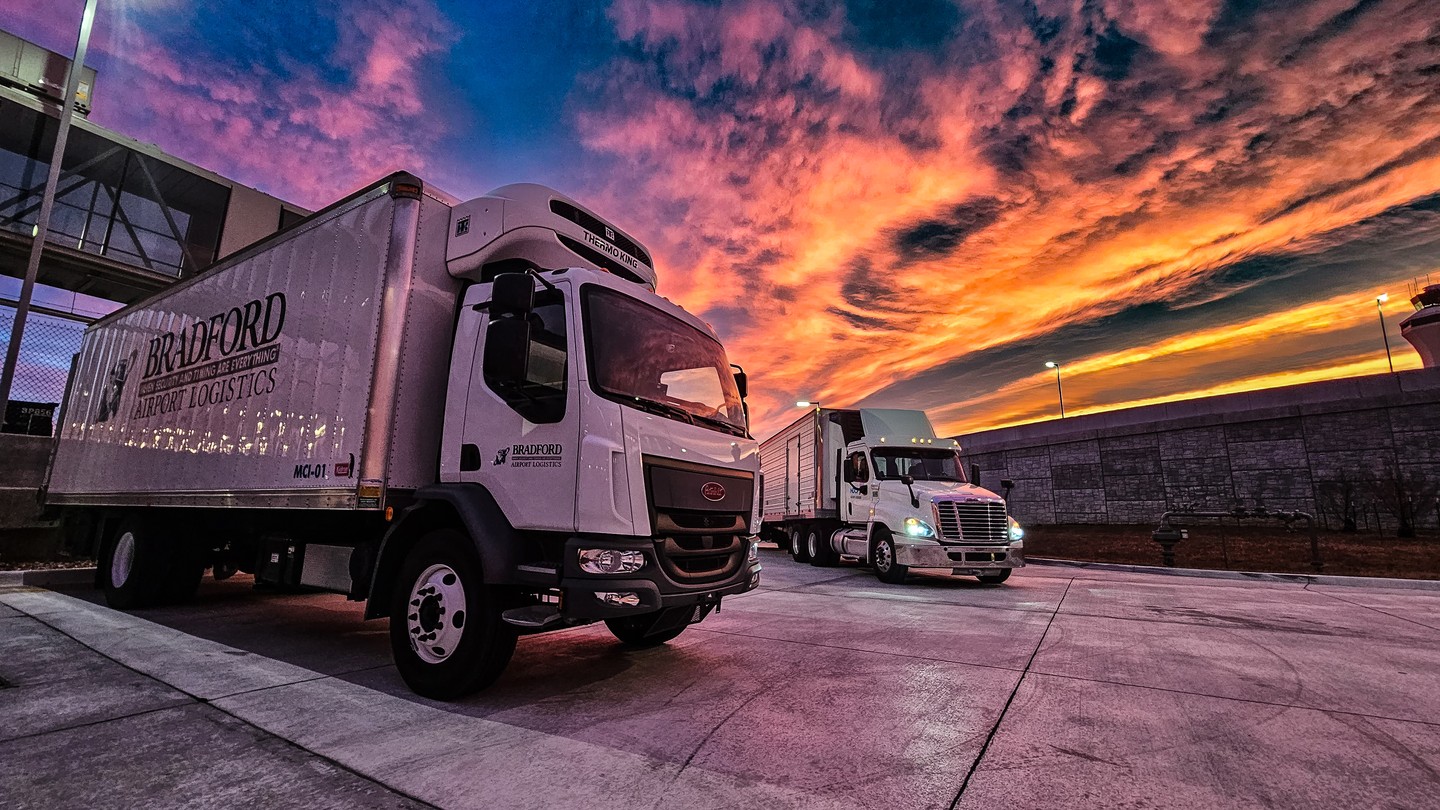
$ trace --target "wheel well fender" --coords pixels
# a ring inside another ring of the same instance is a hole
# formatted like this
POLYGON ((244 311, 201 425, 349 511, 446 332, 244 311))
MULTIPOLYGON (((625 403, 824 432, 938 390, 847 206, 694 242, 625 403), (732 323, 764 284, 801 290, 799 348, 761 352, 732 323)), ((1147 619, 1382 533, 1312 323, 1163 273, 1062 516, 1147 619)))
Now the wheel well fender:
POLYGON ((454 528, 463 532, 469 539, 480 563, 484 582, 488 584, 510 584, 521 556, 521 540, 490 493, 482 485, 465 483, 445 483, 422 487, 414 491, 415 502, 404 509, 382 539, 369 589, 364 618, 372 619, 386 616, 400 569, 411 547, 425 534, 440 528, 454 528))

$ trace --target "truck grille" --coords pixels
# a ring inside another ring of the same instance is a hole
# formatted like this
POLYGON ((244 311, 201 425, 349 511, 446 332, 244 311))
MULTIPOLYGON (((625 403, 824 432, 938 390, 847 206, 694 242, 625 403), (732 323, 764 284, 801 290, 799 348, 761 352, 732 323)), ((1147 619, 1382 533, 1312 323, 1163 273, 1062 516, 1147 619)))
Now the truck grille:
POLYGON ((1004 503, 941 502, 936 505, 939 513, 939 530, 942 540, 949 542, 961 542, 969 544, 1004 544, 1009 542, 1008 520, 1004 503))

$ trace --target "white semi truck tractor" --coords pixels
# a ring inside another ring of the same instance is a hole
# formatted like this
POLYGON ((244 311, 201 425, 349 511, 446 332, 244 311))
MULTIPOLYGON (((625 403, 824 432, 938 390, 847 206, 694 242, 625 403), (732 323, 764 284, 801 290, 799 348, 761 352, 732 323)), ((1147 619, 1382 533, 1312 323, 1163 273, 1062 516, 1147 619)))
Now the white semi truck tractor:
POLYGON ((395 664, 409 687, 423 695, 447 700, 490 684, 508 664, 518 636, 600 620, 626 645, 662 644, 758 583, 758 447, 747 431, 743 378, 708 325, 659 295, 649 252, 614 225, 559 193, 536 185, 506 186, 478 199, 459 201, 399 172, 87 329, 75 361, 43 497, 61 510, 73 540, 99 549, 98 584, 114 607, 131 608, 190 597, 204 574, 252 573, 258 586, 333 591, 365 603, 366 619, 388 618, 395 664))
POLYGON ((1004 582, 1014 568, 1023 566, 1023 530, 1008 514, 1005 499, 969 481, 962 467, 958 442, 937 438, 925 412, 912 410, 814 408, 760 445, 763 535, 788 548, 794 560, 827 567, 849 557, 870 564, 881 581, 900 584, 911 570, 935 570, 975 576, 988 585, 1004 582))

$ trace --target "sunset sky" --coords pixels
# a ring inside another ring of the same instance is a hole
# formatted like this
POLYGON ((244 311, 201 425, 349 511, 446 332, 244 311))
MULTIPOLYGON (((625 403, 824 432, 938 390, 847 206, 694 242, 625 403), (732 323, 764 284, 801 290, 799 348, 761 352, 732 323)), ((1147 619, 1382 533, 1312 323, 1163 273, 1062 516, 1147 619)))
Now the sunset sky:
MULTIPOLYGON (((1058 416, 1051 360, 1062 362, 1067 413, 1388 370, 1374 297, 1388 291, 1384 314, 1397 369, 1420 366, 1399 332, 1412 280, 1440 272, 1440 0, 1319 0, 1312 2, 1177 0, 824 2, 633 0, 593 3, 253 0, 100 0, 90 62, 98 71, 92 120, 300 205, 315 208, 401 167, 462 198, 514 181, 539 181, 569 193, 634 233, 656 253, 661 292, 709 320, 750 375, 755 433, 762 438, 797 415, 793 403, 924 408, 945 434, 1058 416)), ((0 27, 62 53, 72 53, 82 0, 0 0, 0 27)))

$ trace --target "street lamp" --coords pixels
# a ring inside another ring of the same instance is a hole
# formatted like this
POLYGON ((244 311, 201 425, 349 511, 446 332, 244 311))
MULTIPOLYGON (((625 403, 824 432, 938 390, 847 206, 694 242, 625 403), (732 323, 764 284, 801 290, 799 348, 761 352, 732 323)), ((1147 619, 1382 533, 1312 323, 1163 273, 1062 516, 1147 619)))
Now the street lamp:
POLYGON ((802 400, 796 402, 796 407, 804 408, 815 407, 819 407, 821 403, 818 401, 812 401, 802 400))
POLYGON ((1065 418, 1065 414, 1063 398, 1063 389, 1061 381, 1061 364, 1054 361, 1045 361, 1045 367, 1054 369, 1056 374, 1057 390, 1059 396, 1060 414, 1062 418, 1065 418))
POLYGON ((1383 293, 1376 297, 1377 313, 1379 316, 1382 333, 1382 338, 1384 341, 1390 373, 1394 373, 1393 361, 1384 322, 1382 304, 1388 300, 1388 293, 1383 293))

